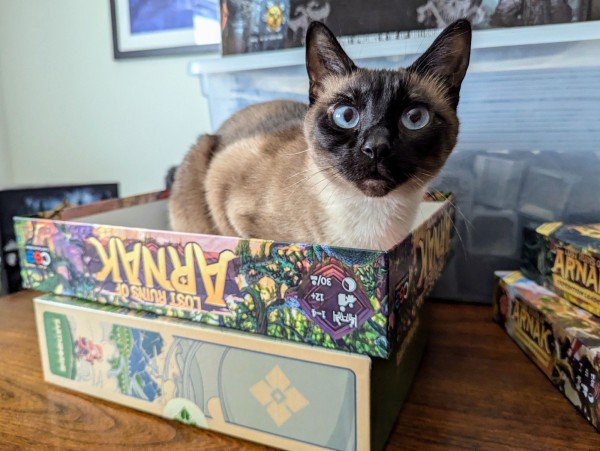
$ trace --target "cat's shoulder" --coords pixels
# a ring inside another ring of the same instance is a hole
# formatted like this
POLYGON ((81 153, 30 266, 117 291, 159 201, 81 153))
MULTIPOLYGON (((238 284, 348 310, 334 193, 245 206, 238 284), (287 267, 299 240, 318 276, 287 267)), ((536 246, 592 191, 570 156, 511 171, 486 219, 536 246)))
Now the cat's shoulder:
POLYGON ((300 102, 288 100, 274 100, 270 101, 262 102, 247 106, 232 115, 223 125, 224 128, 230 123, 241 117, 256 117, 260 118, 265 117, 270 117, 276 114, 279 118, 296 119, 303 118, 308 108, 307 104, 300 102))
POLYGON ((249 106, 236 113, 223 123, 216 133, 220 137, 220 141, 223 146, 227 146, 236 141, 258 135, 268 135, 274 133, 278 133, 289 128, 294 128, 302 125, 305 117, 308 106, 300 102, 282 100, 259 103, 249 106))

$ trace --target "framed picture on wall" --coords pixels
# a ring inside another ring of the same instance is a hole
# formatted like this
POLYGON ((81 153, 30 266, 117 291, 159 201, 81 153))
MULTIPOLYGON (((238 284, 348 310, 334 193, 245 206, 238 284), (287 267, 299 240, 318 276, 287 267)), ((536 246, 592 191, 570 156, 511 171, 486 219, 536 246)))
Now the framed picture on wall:
MULTIPOLYGON (((343 44, 355 44, 405 40, 413 37, 419 41, 425 36, 434 36, 456 19, 467 18, 476 30, 539 26, 586 21, 590 19, 590 0, 386 0, 370 2, 362 0, 221 0, 222 48, 224 55, 300 47, 304 45, 305 36, 309 23, 316 20, 323 22, 333 31, 343 44)), ((511 31, 507 31, 505 36, 514 35, 511 31)), ((539 33, 544 35, 544 30, 540 28, 539 33)))
POLYGON ((155 56, 210 53, 219 52, 221 39, 221 29, 219 15, 219 0, 110 0, 114 55, 115 59, 155 56))

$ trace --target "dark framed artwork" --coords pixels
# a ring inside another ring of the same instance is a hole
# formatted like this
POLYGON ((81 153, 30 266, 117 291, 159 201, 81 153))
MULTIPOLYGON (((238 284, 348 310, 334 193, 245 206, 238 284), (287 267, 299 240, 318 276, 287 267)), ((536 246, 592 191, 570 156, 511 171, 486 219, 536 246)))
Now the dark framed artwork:
POLYGON ((402 40, 412 36, 419 38, 433 35, 456 19, 468 18, 475 30, 514 27, 524 27, 585 21, 590 19, 590 0, 378 0, 372 3, 361 0, 220 0, 223 27, 222 44, 223 55, 300 47, 304 45, 304 39, 309 23, 316 20, 324 22, 343 43, 351 44, 356 43, 402 40))
POLYGON ((219 14, 219 0, 110 0, 113 43, 114 55, 115 59, 156 56, 211 53, 220 51, 221 29, 219 14))

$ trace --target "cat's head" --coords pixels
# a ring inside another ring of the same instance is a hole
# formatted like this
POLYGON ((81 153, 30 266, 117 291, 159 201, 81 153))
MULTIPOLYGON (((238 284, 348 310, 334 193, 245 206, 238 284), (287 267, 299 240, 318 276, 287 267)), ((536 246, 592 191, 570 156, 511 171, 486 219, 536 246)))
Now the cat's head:
POLYGON ((381 197, 401 186, 422 187, 439 172, 456 143, 459 126, 456 110, 459 100, 459 91, 470 60, 471 26, 467 20, 459 20, 447 27, 437 38, 427 51, 409 67, 396 70, 374 70, 358 68, 346 54, 330 30, 322 23, 312 22, 307 32, 306 61, 310 84, 310 107, 305 120, 305 134, 317 165, 337 178, 354 185, 367 196, 381 197))

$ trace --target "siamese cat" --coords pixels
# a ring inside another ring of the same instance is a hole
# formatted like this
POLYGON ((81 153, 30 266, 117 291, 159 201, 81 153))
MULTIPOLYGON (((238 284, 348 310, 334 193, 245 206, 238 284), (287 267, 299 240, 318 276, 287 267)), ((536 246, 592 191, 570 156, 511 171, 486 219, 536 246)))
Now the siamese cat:
POLYGON ((441 169, 456 143, 460 124, 456 114, 461 84, 470 61, 471 27, 467 20, 458 20, 446 28, 426 51, 409 67, 396 70, 374 70, 357 67, 344 51, 331 31, 320 22, 310 23, 306 40, 306 65, 309 78, 309 105, 290 101, 273 101, 251 106, 233 115, 212 135, 202 135, 176 171, 169 204, 171 226, 176 231, 332 245, 367 249, 388 250, 409 233, 428 183, 441 169))

